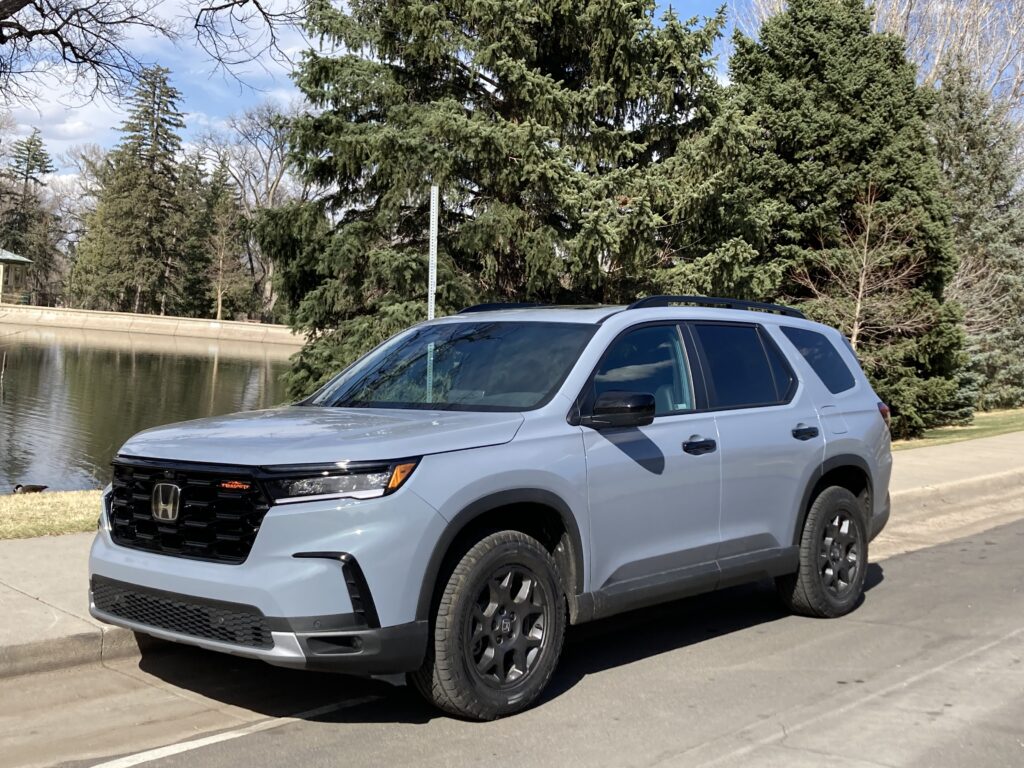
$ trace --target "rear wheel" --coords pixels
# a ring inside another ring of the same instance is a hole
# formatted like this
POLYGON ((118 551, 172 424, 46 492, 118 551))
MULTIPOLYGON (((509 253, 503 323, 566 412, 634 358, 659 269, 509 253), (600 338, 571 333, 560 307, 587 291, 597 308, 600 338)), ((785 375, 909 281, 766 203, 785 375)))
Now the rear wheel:
POLYGON ((797 573, 778 578, 776 584, 782 600, 792 611, 806 616, 830 618, 844 615, 856 607, 862 595, 868 561, 868 542, 863 508, 857 498, 847 489, 833 486, 826 489, 816 498, 807 516, 800 543, 800 567, 797 573))
POLYGON ((526 709, 546 687, 559 660, 566 623, 566 602, 558 580, 555 562, 545 548, 533 538, 516 531, 503 531, 489 535, 474 546, 459 561, 446 584, 435 615, 433 642, 422 668, 410 676, 414 685, 428 700, 449 713, 478 720, 490 720, 526 709))

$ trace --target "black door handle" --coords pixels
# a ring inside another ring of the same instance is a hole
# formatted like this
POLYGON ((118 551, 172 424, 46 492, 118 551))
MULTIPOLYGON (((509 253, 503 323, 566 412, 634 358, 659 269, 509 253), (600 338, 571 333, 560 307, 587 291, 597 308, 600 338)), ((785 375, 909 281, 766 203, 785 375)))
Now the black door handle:
POLYGON ((819 431, 817 427, 809 426, 800 423, 792 431, 793 437, 799 440, 804 441, 817 437, 819 435, 819 431))
POLYGON ((684 442, 682 445, 684 452, 694 455, 701 455, 713 452, 717 449, 716 441, 711 439, 705 439, 695 436, 691 440, 684 442))

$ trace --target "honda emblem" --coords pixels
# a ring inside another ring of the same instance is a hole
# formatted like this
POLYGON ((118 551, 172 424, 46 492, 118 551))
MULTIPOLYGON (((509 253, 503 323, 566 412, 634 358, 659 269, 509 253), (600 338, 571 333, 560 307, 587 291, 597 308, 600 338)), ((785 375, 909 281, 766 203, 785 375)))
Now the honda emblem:
POLYGON ((152 497, 152 515, 155 520, 163 522, 173 522, 178 520, 180 500, 180 489, 177 485, 169 483, 159 483, 154 486, 152 497))

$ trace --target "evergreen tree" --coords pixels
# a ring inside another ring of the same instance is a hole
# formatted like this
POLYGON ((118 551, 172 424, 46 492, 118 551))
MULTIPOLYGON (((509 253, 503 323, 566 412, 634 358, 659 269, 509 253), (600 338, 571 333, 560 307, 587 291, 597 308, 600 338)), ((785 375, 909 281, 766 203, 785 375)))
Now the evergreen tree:
POLYGON ((190 153, 184 157, 178 167, 178 177, 174 192, 175 196, 169 222, 172 238, 171 250, 174 255, 165 274, 164 294, 173 314, 184 316, 209 317, 213 308, 209 297, 210 239, 213 228, 211 218, 213 206, 211 182, 205 170, 203 158, 197 153, 190 153))
POLYGON ((183 220, 178 158, 182 143, 178 131, 185 125, 177 105, 181 94, 168 82, 169 71, 161 66, 143 70, 129 100, 129 116, 120 129, 122 138, 118 146, 109 154, 95 211, 87 218, 86 231, 79 246, 74 278, 75 291, 84 306, 143 312, 173 313, 180 310, 183 302, 187 303, 184 275, 189 272, 187 238, 181 227, 183 220))
POLYGON ((979 83, 966 68, 954 67, 943 69, 931 125, 944 182, 945 196, 951 208, 955 248, 960 262, 950 291, 964 308, 972 375, 968 380, 979 407, 986 409, 1018 407, 1024 403, 1024 308, 1024 166, 1020 158, 1021 132, 1002 110, 995 108, 979 83))
POLYGON ((44 176, 55 171, 51 158, 44 145, 39 128, 33 128, 32 132, 28 137, 13 142, 10 154, 10 164, 5 174, 14 184, 22 195, 26 195, 34 188, 44 185, 44 176))
POLYGON ((29 136, 12 142, 8 166, 1 171, 3 183, 0 187, 0 246, 32 260, 33 264, 29 269, 30 286, 36 291, 48 292, 51 280, 58 267, 60 230, 58 221, 44 198, 45 176, 54 172, 55 168, 42 140, 39 130, 34 128, 29 136))
POLYGON ((686 190, 676 188, 685 174, 652 174, 652 169, 670 158, 683 162, 678 147, 706 129, 716 111, 718 90, 710 51, 722 23, 721 16, 698 27, 669 13, 657 22, 654 0, 552 0, 481 3, 458 0, 355 0, 342 9, 324 0, 309 5, 309 32, 346 52, 335 56, 309 51, 296 73, 296 82, 316 110, 294 120, 292 138, 295 159, 305 182, 330 190, 317 205, 294 205, 265 214, 259 228, 263 249, 281 269, 281 287, 293 308, 291 322, 313 335, 293 372, 292 392, 305 392, 371 345, 424 316, 429 184, 441 187, 438 301, 442 313, 481 299, 619 301, 656 287, 665 257, 657 234, 686 190))
POLYGON ((729 193, 716 204, 729 210, 711 219, 706 239, 714 260, 679 265, 673 272, 678 283, 701 286, 700 279, 717 274, 719 290, 752 298, 780 298, 802 304, 811 316, 857 336, 857 351, 880 396, 894 407, 894 434, 907 437, 934 425, 970 418, 970 406, 958 398, 958 372, 963 362, 959 309, 942 297, 956 266, 938 168, 928 135, 929 92, 916 87, 914 67, 906 61, 900 39, 871 32, 871 13, 861 0, 791 0, 786 11, 764 22, 758 41, 737 34, 731 66, 731 106, 725 113, 733 126, 723 134, 746 137, 745 145, 731 147, 734 155, 727 170, 729 193))

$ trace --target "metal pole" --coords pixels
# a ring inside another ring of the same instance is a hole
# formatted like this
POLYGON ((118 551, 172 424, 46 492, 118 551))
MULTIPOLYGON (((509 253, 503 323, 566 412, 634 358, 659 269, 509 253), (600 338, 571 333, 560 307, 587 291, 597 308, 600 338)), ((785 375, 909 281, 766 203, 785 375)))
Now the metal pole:
MULTIPOLYGON (((439 201, 439 189, 437 185, 431 185, 430 198, 429 243, 428 270, 428 300, 427 319, 432 320, 435 315, 436 274, 437 268, 437 248, 439 201)), ((433 403, 433 372, 434 342, 428 343, 427 358, 426 385, 426 403, 433 403)))
POLYGON ((437 185, 432 185, 430 195, 429 255, 428 270, 428 303, 427 320, 433 320, 435 313, 435 304, 437 261, 437 249, 439 202, 439 189, 437 185))

